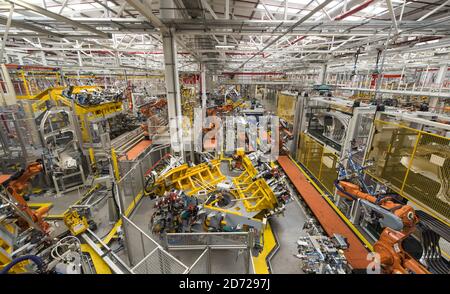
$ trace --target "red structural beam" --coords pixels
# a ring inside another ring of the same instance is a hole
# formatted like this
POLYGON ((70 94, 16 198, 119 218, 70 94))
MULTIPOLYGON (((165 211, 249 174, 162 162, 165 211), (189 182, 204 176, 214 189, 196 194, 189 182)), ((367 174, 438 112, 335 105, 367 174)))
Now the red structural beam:
POLYGON ((5 64, 6 68, 10 69, 14 69, 33 70, 42 70, 42 71, 46 70, 50 70, 55 71, 60 70, 60 68, 56 67, 40 66, 30 65, 9 64, 5 64))
POLYGON ((367 0, 361 4, 340 15, 336 16, 333 20, 341 20, 346 18, 364 9, 374 2, 376 1, 374 0, 367 0))
POLYGON ((246 75, 250 76, 259 75, 285 75, 285 73, 279 72, 222 72, 222 75, 246 75))

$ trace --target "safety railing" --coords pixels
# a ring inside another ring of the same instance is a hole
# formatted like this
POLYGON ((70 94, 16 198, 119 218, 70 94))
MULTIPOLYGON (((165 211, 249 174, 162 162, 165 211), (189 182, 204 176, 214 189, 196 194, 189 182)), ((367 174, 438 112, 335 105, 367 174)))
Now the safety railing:
POLYGON ((170 148, 167 144, 150 149, 139 161, 129 161, 119 162, 121 177, 117 184, 121 203, 120 203, 123 210, 127 209, 132 203, 134 208, 142 196, 145 185, 145 175, 153 165, 169 151, 170 148))
POLYGON ((338 176, 338 170, 337 172, 339 158, 335 153, 314 139, 310 135, 303 133, 300 134, 299 148, 297 154, 297 160, 305 166, 330 194, 334 194, 335 187, 334 182, 338 176))
POLYGON ((132 272, 138 274, 182 274, 188 272, 188 267, 173 256, 129 219, 123 215, 122 216, 125 244, 131 266, 132 266, 132 272))
POLYGON ((188 270, 188 274, 211 274, 211 248, 207 247, 200 255, 188 270))
POLYGON ((253 232, 200 232, 196 233, 168 233, 165 237, 165 248, 169 251, 173 250, 184 251, 193 251, 204 250, 188 270, 188 273, 211 273, 212 270, 219 273, 254 273, 254 266, 252 262, 251 249, 253 246, 253 232), (226 265, 221 264, 228 260, 230 257, 236 261, 230 265, 228 261, 226 265))
POLYGON ((450 138, 444 137, 412 128, 393 122, 375 120, 374 124, 375 130, 370 150, 366 158, 368 160, 374 160, 374 165, 367 170, 368 174, 380 182, 385 184, 402 196, 410 200, 437 218, 449 225, 450 221, 450 138))
POLYGON ((41 158, 42 148, 41 138, 36 125, 35 119, 27 113, 27 108, 24 107, 23 110, 3 111, 0 120, 0 171, 7 173, 17 168, 16 166, 20 164, 22 169, 30 162, 35 160, 41 158))
POLYGON ((203 249, 208 247, 212 249, 247 249, 251 244, 251 233, 247 232, 196 232, 192 233, 169 233, 165 234, 165 247, 169 250, 203 249))

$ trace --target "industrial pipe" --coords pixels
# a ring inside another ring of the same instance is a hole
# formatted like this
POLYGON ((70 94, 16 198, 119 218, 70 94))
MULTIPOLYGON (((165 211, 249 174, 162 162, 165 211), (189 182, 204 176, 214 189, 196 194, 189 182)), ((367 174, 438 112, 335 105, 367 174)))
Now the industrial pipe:
POLYGON ((41 271, 43 269, 44 263, 42 259, 38 256, 34 255, 26 255, 14 259, 8 264, 0 271, 0 274, 7 274, 12 267, 21 262, 26 260, 30 260, 34 262, 37 266, 39 271, 41 271))

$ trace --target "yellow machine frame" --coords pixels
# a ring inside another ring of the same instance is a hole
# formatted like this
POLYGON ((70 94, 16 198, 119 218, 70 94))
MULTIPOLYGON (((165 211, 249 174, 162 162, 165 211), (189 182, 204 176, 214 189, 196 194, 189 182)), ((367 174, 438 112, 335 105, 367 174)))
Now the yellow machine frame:
MULTIPOLYGON (((184 191, 187 195, 192 196, 202 190, 211 191, 216 189, 216 185, 227 179, 220 170, 220 165, 223 159, 214 159, 208 163, 204 163, 191 167, 185 164, 173 169, 158 179, 155 184, 158 188, 157 189, 158 194, 161 195, 172 188, 184 191)), ((242 163, 244 170, 239 176, 232 179, 236 187, 230 192, 243 202, 245 209, 249 212, 254 212, 274 209, 277 203, 276 197, 266 182, 262 179, 253 180, 253 177, 258 173, 247 156, 243 156, 242 163)))
MULTIPOLYGON (((89 142, 90 136, 87 124, 88 122, 93 120, 107 118, 123 111, 123 106, 122 102, 111 102, 93 106, 82 106, 75 103, 71 100, 61 95, 65 87, 56 87, 47 89, 39 94, 32 97, 28 100, 36 100, 36 102, 31 103, 31 110, 36 113, 45 111, 47 108, 46 102, 52 100, 58 105, 73 108, 74 107, 73 111, 78 117, 82 134, 82 138, 84 142, 89 142)), ((97 86, 74 86, 73 91, 74 94, 78 93, 82 90, 91 91, 101 88, 97 86)))

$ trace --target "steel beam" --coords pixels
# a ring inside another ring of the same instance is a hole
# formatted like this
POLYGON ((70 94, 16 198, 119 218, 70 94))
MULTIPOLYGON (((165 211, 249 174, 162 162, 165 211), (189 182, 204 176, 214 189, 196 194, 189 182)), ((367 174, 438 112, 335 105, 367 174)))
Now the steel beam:
MULTIPOLYGON (((154 15, 152 11, 139 1, 137 0, 126 0, 128 4, 134 8, 140 13, 154 26, 160 29, 163 34, 169 32, 169 28, 156 16, 154 15)), ((196 53, 185 45, 178 36, 173 36, 178 44, 186 50, 190 52, 194 58, 198 61, 200 61, 200 59, 196 53)))
POLYGON ((26 2, 22 0, 6 0, 9 2, 15 4, 19 6, 35 12, 48 17, 68 24, 83 30, 93 33, 102 38, 110 38, 110 35, 104 32, 98 30, 92 27, 73 20, 58 14, 54 13, 43 8, 26 2))
POLYGON ((392 21, 393 27, 396 35, 397 33, 398 35, 399 31, 398 26, 394 10, 391 0, 386 0, 386 2, 392 21))
POLYGON ((69 0, 64 0, 64 2, 62 4, 58 14, 61 14, 66 6, 67 6, 67 4, 69 0))
MULTIPOLYGON (((60 38, 65 37, 61 34, 56 33, 40 28, 40 27, 25 23, 26 22, 15 20, 11 20, 11 27, 14 27, 23 29, 35 32, 41 34, 45 35, 60 38)), ((5 25, 7 24, 7 20, 8 20, 6 17, 0 16, 0 24, 5 25)))
POLYGON ((202 5, 204 6, 212 16, 214 19, 218 19, 218 18, 214 11, 211 7, 206 0, 201 0, 202 5))
POLYGON ((446 5, 446 4, 450 2, 450 0, 448 0, 444 2, 439 6, 434 9, 417 20, 418 22, 419 20, 419 22, 424 20, 430 16, 435 13, 440 9, 446 5))
POLYGON ((11 24, 12 18, 14 11, 14 5, 12 4, 10 8, 10 9, 6 23, 6 27, 3 35, 1 48, 0 53, 0 63, 3 63, 3 57, 5 49, 6 42, 11 24))
MULTIPOLYGON (((264 1, 265 0, 260 0, 260 1, 264 8, 267 14, 271 20, 274 20, 275 18, 274 16, 267 7, 264 1)), ((204 1, 206 0, 201 0, 204 1)))
MULTIPOLYGON (((251 60, 256 56, 272 45, 279 40, 288 33, 292 31, 294 28, 303 23, 311 17, 318 11, 323 8, 331 2, 334 0, 326 0, 316 7, 306 15, 299 20, 281 35, 276 38, 270 42, 263 48, 253 55, 247 60, 238 67, 237 70, 242 68, 243 67, 251 60)), ((274 31, 278 30, 276 28, 274 31)))

